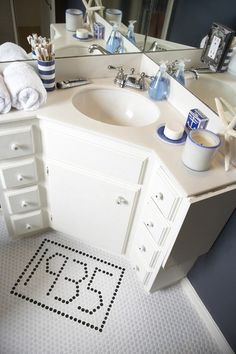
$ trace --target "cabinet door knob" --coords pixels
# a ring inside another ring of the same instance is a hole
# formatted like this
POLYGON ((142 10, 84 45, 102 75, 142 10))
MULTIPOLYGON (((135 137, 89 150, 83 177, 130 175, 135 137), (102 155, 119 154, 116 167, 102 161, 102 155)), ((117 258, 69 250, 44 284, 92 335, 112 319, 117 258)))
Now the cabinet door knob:
POLYGON ((26 227, 24 227, 28 230, 31 230, 32 228, 33 227, 29 224, 26 224, 26 227))
POLYGON ((164 198, 164 197, 163 193, 159 192, 155 195, 156 200, 157 199, 158 200, 163 200, 164 198))
POLYGON ((116 199, 116 204, 119 205, 124 204, 128 204, 128 202, 124 197, 120 196, 116 199))
POLYGON ((21 203, 21 207, 24 208, 28 206, 28 203, 26 201, 22 201, 21 203))
POLYGON ((23 179, 23 176, 20 174, 17 175, 17 180, 19 181, 23 181, 24 177, 23 179))
POLYGON ((139 250, 142 252, 146 252, 146 248, 143 244, 140 248, 139 246, 139 250))
POLYGON ((139 272, 140 268, 136 265, 134 268, 135 271, 139 272))
POLYGON ((10 147, 12 151, 16 151, 20 148, 19 147, 17 144, 13 143, 12 143, 10 147))
POLYGON ((146 223, 147 227, 154 227, 154 223, 151 221, 146 223))

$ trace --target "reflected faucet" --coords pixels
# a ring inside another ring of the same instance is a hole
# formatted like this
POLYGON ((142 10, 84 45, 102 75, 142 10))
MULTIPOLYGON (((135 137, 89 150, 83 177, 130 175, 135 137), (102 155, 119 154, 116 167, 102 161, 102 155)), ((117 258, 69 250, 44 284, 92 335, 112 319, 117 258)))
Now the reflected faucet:
POLYGON ((101 46, 97 44, 93 44, 89 46, 88 49, 89 53, 93 53, 96 49, 97 50, 102 54, 111 54, 111 53, 101 46))
POLYGON ((149 51, 166 51, 166 49, 162 47, 158 44, 158 41, 154 41, 151 45, 149 49, 149 51))

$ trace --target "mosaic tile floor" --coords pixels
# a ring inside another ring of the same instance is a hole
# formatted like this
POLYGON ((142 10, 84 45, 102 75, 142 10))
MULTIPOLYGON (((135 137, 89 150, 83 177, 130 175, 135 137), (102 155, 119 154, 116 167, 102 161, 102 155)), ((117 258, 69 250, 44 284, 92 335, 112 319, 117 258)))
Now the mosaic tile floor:
POLYGON ((9 240, 3 223, 0 216, 0 354, 30 354, 119 353, 159 353, 163 354, 176 353, 186 354, 195 353, 220 353, 215 343, 179 284, 151 295, 145 293, 135 276, 128 262, 122 257, 111 255, 103 251, 92 248, 78 240, 57 232, 51 231, 35 237, 16 241, 9 240))

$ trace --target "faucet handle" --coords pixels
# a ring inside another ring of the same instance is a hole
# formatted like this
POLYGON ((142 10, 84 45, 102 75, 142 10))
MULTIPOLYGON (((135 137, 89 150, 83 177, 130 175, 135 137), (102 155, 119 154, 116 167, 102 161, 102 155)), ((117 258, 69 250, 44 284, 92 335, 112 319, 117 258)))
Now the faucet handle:
POLYGON ((124 67, 122 65, 118 66, 109 65, 108 68, 110 70, 118 70, 118 72, 116 78, 122 79, 123 81, 124 77, 124 67))
POLYGON ((141 74, 140 72, 140 77, 138 81, 138 83, 140 90, 144 90, 142 91, 146 90, 146 85, 145 78, 148 77, 150 77, 144 73, 146 72, 142 72, 141 74))
POLYGON ((141 77, 149 79, 152 81, 155 77, 155 75, 148 75, 144 72, 143 71, 140 75, 141 77))
POLYGON ((110 70, 120 70, 118 71, 123 70, 124 72, 124 67, 122 65, 118 66, 109 65, 108 68, 110 70))
POLYGON ((121 66, 115 66, 109 65, 108 68, 110 70, 118 70, 117 74, 114 80, 114 83, 118 83, 120 87, 124 87, 125 83, 125 77, 126 75, 124 73, 124 68, 121 64, 121 66))

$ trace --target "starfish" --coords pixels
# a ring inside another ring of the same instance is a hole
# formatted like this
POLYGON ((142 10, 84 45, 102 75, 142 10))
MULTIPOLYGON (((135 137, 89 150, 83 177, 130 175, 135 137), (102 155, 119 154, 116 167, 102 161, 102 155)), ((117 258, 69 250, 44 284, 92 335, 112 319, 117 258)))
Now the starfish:
POLYGON ((102 0, 82 0, 86 10, 87 24, 90 29, 90 30, 93 35, 93 24, 95 21, 94 16, 94 12, 99 11, 99 12, 102 17, 103 15, 104 6, 102 4, 102 0), (93 2, 95 2, 95 6, 92 6, 93 2))

